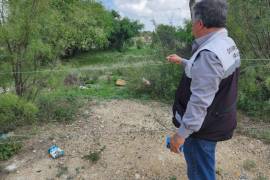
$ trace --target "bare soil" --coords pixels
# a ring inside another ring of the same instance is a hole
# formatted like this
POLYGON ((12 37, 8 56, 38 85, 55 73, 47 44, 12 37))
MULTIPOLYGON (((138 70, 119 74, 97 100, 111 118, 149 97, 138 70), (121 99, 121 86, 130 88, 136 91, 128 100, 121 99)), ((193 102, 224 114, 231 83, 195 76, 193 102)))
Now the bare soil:
MULTIPOLYGON (((172 134, 173 127, 171 123, 171 109, 168 105, 156 102, 141 102, 132 100, 111 100, 113 101, 96 102, 92 102, 85 106, 78 115, 78 119, 74 123, 66 125, 63 124, 53 123, 36 128, 36 133, 24 142, 24 146, 21 152, 8 161, 0 163, 3 168, 14 163, 18 169, 11 173, 0 173, 0 179, 15 180, 39 180, 65 179, 106 180, 145 179, 166 180, 176 179, 183 180, 187 179, 186 174, 186 167, 183 155, 179 155, 173 154, 165 148, 165 139, 166 135, 172 134), (56 144, 65 151, 65 156, 54 160, 49 157, 47 151, 50 146, 56 144), (92 152, 99 152, 105 145, 105 149, 100 153, 100 159, 96 162, 82 158, 92 152)), ((270 145, 265 144, 261 141, 236 134, 232 140, 224 142, 218 143, 216 158, 217 158, 217 175, 218 179, 232 180, 237 179, 248 179, 265 178, 270 177, 270 145), (246 164, 253 161, 252 165, 246 164)), ((21 132, 30 134, 29 129, 21 132)))

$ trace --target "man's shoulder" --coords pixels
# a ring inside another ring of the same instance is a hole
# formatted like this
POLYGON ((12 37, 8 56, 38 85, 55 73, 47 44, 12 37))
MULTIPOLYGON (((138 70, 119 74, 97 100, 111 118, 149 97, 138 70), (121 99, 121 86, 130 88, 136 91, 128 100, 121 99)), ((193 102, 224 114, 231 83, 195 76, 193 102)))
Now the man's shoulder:
POLYGON ((201 61, 205 61, 212 62, 221 63, 221 61, 216 53, 213 52, 207 49, 203 49, 203 50, 199 52, 198 56, 197 56, 195 61, 197 61, 199 58, 201 61))

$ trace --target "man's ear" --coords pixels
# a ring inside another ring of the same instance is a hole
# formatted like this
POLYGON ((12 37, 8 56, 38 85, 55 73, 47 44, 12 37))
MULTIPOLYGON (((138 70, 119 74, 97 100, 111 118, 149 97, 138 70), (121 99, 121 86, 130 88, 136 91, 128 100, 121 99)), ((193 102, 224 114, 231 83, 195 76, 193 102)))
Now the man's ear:
POLYGON ((202 20, 199 20, 198 22, 200 27, 203 28, 204 26, 204 24, 202 20))

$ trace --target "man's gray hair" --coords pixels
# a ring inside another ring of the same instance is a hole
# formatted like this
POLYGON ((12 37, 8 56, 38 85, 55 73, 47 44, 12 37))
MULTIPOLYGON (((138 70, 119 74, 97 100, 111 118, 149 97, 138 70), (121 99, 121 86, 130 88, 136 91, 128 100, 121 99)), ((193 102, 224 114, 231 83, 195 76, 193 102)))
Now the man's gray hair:
POLYGON ((196 0, 196 3, 193 5, 192 10, 192 19, 193 21, 200 20, 203 22, 204 26, 208 28, 215 27, 217 28, 226 27, 227 14, 228 10, 228 4, 226 0, 196 0))

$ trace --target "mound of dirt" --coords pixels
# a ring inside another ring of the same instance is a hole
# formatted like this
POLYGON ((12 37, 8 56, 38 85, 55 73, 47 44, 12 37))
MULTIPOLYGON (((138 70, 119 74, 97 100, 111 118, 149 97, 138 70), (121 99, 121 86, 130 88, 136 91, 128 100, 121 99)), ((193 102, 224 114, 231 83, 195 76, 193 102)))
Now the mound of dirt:
MULTIPOLYGON (((169 180, 176 178, 180 180, 187 179, 184 157, 181 155, 175 155, 165 148, 164 142, 166 135, 172 134, 173 127, 171 123, 171 108, 167 105, 156 102, 141 102, 126 100, 115 100, 98 103, 92 102, 83 108, 78 116, 78 120, 69 125, 57 124, 49 124, 38 128, 38 133, 26 141, 22 152, 7 162, 1 164, 7 166, 14 163, 18 169, 15 172, 8 174, 1 173, 1 179, 14 180, 61 179, 93 179, 102 180, 143 179, 169 180), (65 151, 65 156, 61 158, 53 160, 48 157, 47 150, 52 144, 56 144, 65 151)), ((233 139, 229 141, 218 143, 217 154, 217 177, 220 179, 252 179, 259 176, 270 176, 270 146, 262 143, 261 141, 249 138, 240 135, 236 135, 233 139), (246 163, 252 162, 248 169, 246 163)))

